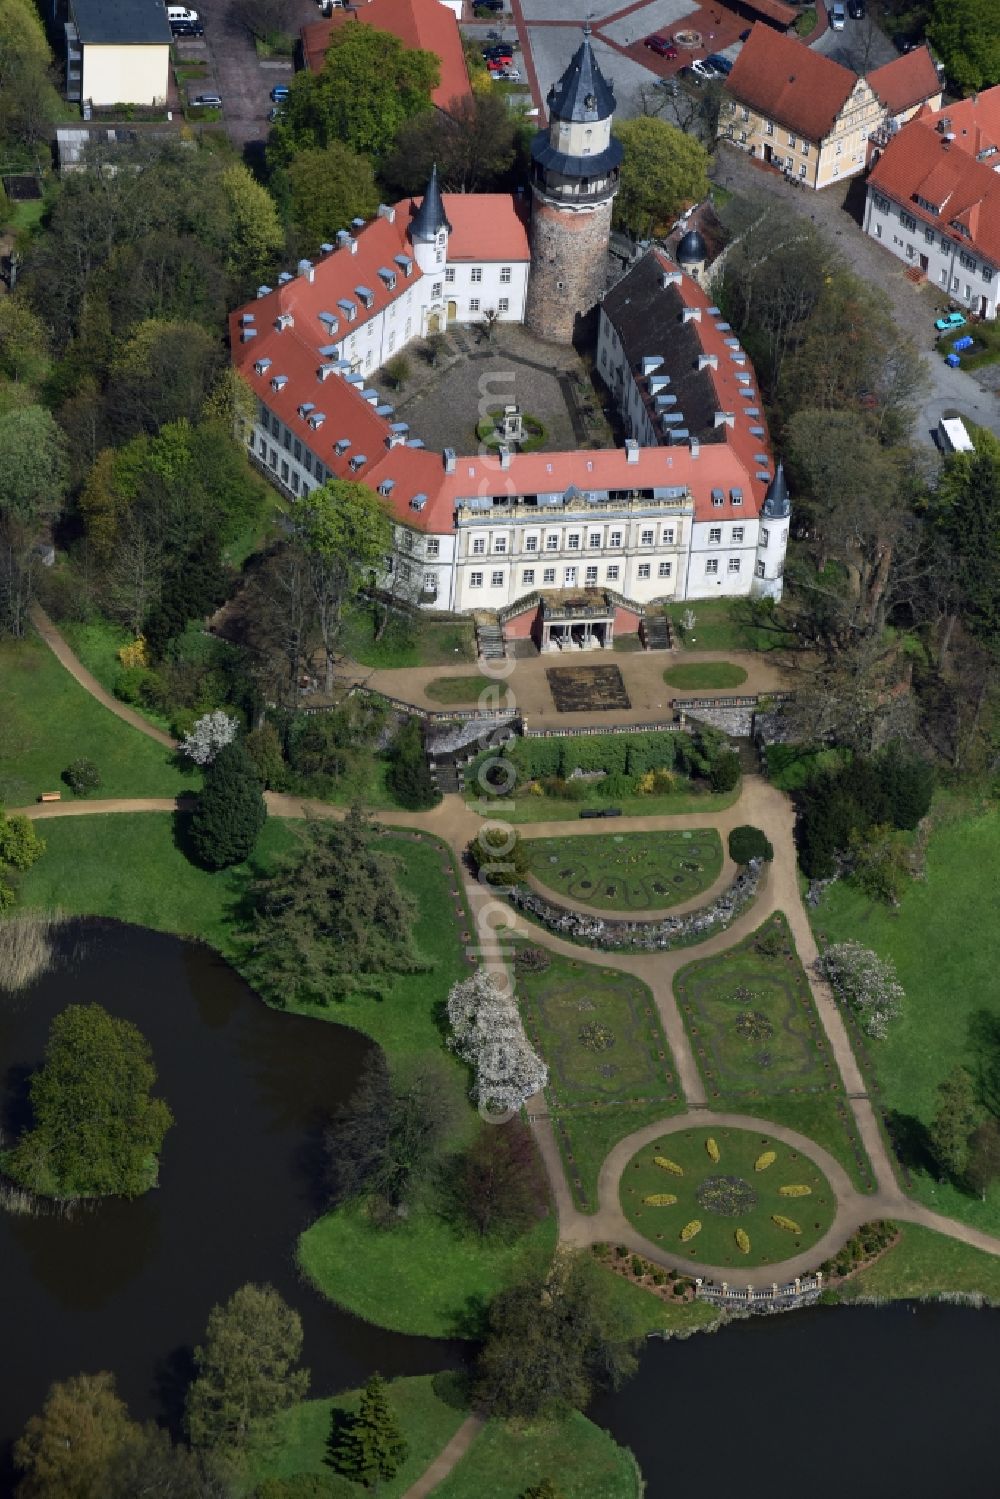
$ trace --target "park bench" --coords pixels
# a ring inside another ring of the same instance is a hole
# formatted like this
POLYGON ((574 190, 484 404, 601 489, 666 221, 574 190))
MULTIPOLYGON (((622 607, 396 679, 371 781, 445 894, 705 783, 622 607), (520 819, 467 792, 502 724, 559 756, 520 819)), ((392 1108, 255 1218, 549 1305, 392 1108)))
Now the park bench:
POLYGON ((60 801, 61 799, 61 792, 55 791, 42 793, 38 796, 38 801, 42 803, 60 801))

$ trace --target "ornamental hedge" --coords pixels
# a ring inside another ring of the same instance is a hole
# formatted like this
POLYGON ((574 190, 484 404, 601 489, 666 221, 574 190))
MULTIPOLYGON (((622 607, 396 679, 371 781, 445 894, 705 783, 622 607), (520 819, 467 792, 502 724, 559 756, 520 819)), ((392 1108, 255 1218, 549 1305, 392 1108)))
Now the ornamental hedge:
POLYGON ((736 864, 746 865, 753 859, 760 859, 770 862, 773 858, 773 847, 763 831, 751 825, 740 825, 731 830, 728 840, 729 854, 736 864))

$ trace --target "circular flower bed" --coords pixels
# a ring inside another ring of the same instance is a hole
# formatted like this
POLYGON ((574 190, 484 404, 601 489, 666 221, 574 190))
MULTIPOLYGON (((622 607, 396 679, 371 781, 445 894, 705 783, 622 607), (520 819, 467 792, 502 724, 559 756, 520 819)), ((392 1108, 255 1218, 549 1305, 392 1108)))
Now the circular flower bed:
POLYGON ((757 1194, 749 1182, 738 1176, 720 1176, 706 1177, 695 1190, 695 1196, 699 1206, 710 1212, 726 1217, 742 1217, 753 1211, 758 1201, 757 1194))
POLYGON ((836 1214, 836 1199, 830 1184, 809 1156, 755 1130, 716 1127, 677 1130, 667 1133, 636 1153, 623 1171, 619 1189, 623 1211, 634 1228, 662 1250, 715 1269, 776 1264, 809 1249, 828 1231, 836 1214))

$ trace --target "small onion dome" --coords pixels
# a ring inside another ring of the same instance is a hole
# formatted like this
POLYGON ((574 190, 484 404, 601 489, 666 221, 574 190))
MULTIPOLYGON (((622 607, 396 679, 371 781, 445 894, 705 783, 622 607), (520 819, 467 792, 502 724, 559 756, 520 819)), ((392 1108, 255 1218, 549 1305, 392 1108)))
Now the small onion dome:
POLYGON ((683 266, 687 264, 704 264, 707 259, 707 247, 703 238, 697 229, 691 228, 682 237, 677 247, 676 258, 679 265, 683 266))

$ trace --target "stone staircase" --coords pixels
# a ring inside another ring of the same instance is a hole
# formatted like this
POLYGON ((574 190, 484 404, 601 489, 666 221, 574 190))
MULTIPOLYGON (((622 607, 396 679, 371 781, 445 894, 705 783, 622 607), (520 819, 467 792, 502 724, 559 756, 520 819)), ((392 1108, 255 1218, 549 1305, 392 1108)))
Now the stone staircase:
POLYGON ((666 650, 671 648, 672 643, 669 622, 663 614, 647 614, 641 622, 640 633, 645 650, 666 650))
POLYGON ((477 647, 477 654, 481 660, 497 660, 505 658, 506 653, 501 626, 494 620, 477 618, 475 623, 477 647))

